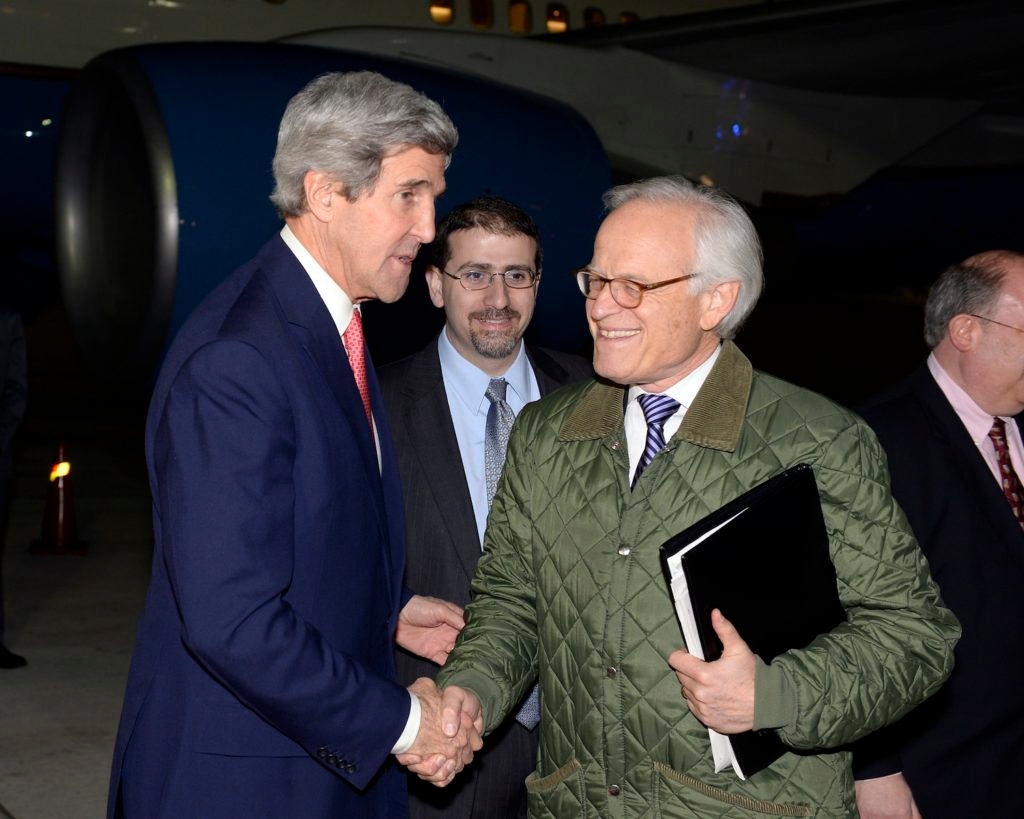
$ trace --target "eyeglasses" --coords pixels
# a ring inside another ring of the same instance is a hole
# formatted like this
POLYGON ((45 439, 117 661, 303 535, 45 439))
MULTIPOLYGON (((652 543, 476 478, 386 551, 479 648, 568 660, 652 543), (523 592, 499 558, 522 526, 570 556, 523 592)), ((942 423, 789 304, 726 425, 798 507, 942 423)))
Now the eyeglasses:
POLYGON ((629 309, 639 306, 645 292, 697 277, 697 272, 670 279, 652 283, 639 282, 626 278, 609 278, 599 275, 587 266, 576 271, 576 279, 580 290, 587 299, 596 299, 605 286, 609 286, 613 300, 622 307, 629 309))
POLYGON ((975 318, 1001 326, 1015 331, 1019 333, 1024 333, 1024 328, 1021 328, 995 320, 994 319, 976 314, 970 313, 969 315, 975 318))
POLYGON ((465 289, 473 291, 483 290, 489 288, 496 277, 502 278, 506 286, 513 289, 525 289, 534 285, 541 278, 539 273, 527 268, 513 268, 498 272, 485 271, 471 268, 459 274, 452 274, 445 271, 441 271, 448 277, 459 280, 465 289))

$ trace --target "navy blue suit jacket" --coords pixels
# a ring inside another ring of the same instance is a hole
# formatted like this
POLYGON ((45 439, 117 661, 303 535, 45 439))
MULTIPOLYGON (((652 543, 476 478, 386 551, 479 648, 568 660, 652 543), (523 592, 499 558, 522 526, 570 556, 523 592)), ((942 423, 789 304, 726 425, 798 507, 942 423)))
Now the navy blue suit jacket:
POLYGON ((361 401, 334 322, 305 271, 278 236, 217 288, 186 322, 169 351, 155 389, 147 425, 146 446, 154 508, 155 549, 150 587, 138 633, 114 756, 109 814, 114 815, 120 794, 126 817, 396 817, 407 812, 404 775, 387 759, 409 715, 409 694, 394 681, 393 640, 398 614, 409 595, 403 590, 404 540, 399 475, 377 383, 370 367, 370 383, 383 463, 381 471, 361 401))
POLYGON ((1019 785, 1024 769, 1024 534, 979 451, 925 365, 910 377, 859 409, 886 449, 894 496, 906 512, 946 603, 962 623, 962 637, 956 647, 954 671, 941 690, 898 723, 868 738, 853 753, 857 778, 868 778, 903 770, 924 818, 1024 816, 1024 794, 1019 785))

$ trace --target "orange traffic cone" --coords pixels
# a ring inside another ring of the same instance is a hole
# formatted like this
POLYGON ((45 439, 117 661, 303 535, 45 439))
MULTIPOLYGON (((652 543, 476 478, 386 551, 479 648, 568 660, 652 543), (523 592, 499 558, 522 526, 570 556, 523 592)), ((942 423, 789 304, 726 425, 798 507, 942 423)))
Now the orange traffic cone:
POLYGON ((87 553, 87 544, 79 539, 70 464, 67 455, 65 443, 61 441, 58 446, 57 455, 49 476, 50 484, 45 509, 40 539, 31 543, 30 552, 36 554, 67 555, 83 555, 87 553))

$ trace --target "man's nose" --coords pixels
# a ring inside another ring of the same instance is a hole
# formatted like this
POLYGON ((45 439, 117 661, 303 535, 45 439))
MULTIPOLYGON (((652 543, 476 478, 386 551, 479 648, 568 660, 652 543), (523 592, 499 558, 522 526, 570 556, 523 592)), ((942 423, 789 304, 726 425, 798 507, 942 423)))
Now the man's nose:
POLYGON ((613 314, 623 308, 615 301, 611 294, 611 285, 605 284, 597 293, 595 298, 587 300, 589 314, 592 318, 596 319, 613 314))
POLYGON ((421 244, 429 244, 434 238, 436 233, 435 218, 435 207, 432 199, 421 210, 419 216, 413 229, 413 234, 421 244))
POLYGON ((485 292, 485 303, 490 306, 502 308, 508 305, 509 301, 508 285, 506 283, 503 275, 496 274, 491 277, 489 285, 485 292))

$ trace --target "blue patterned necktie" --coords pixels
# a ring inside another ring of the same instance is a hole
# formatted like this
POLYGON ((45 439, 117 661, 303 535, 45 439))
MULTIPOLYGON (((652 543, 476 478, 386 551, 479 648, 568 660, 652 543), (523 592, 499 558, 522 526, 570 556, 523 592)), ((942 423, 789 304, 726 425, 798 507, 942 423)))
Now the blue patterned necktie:
POLYGON ((664 423, 677 412, 680 406, 679 402, 664 394, 641 394, 638 399, 646 420, 648 428, 644 450, 639 461, 630 487, 634 488, 640 476, 649 465, 657 453, 665 447, 664 423))
POLYGON ((490 507, 503 466, 509 435, 515 416, 506 399, 507 382, 501 378, 490 379, 485 395, 491 403, 486 417, 485 436, 485 477, 488 509, 490 507))
MULTIPOLYGON (((485 395, 491 403, 487 414, 485 430, 485 477, 488 507, 490 507, 503 466, 509 435, 515 415, 506 400, 507 382, 500 378, 490 379, 485 395)), ((539 687, 536 684, 516 715, 517 721, 529 730, 533 730, 540 721, 539 687)))

